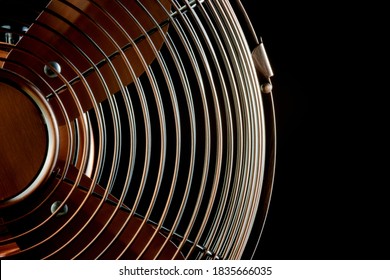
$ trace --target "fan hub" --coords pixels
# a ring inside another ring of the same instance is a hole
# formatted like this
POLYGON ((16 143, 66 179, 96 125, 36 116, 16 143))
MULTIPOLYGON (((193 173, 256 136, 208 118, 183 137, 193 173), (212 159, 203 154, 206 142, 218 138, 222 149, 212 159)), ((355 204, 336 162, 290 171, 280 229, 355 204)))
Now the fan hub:
POLYGON ((57 152, 56 141, 57 143, 55 120, 52 113, 38 93, 33 91, 28 90, 24 91, 24 87, 14 87, 12 83, 0 82, 0 180, 0 206, 12 204, 26 197, 47 179, 52 171, 57 152))

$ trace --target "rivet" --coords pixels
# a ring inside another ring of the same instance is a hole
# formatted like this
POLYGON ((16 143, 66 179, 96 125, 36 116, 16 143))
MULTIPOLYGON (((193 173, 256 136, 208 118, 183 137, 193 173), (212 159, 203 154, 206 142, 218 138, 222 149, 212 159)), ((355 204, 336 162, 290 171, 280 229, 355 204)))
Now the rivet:
POLYGON ((52 61, 50 62, 44 66, 44 72, 49 78, 53 78, 57 77, 60 72, 61 74, 61 67, 59 63, 54 61, 52 61))
MULTIPOLYGON (((68 207, 65 203, 60 210, 56 213, 56 217, 59 217, 67 214, 68 212, 68 207)), ((51 209, 50 209, 52 214, 57 211, 60 206, 62 203, 62 201, 56 201, 51 205, 51 209)))
POLYGON ((261 85, 261 91, 264 93, 270 93, 272 90, 272 84, 268 83, 265 83, 261 85))

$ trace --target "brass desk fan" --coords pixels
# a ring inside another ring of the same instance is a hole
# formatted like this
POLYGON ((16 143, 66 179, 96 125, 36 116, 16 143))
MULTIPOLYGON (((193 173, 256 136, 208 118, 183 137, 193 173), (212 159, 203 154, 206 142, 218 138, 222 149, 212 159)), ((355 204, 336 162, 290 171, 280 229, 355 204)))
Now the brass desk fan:
POLYGON ((72 0, 32 1, 2 0, 0 57, 0 255, 2 259, 252 259, 265 221, 272 190, 275 160, 275 122, 270 79, 272 72, 262 43, 257 40, 241 3, 237 0, 72 0))

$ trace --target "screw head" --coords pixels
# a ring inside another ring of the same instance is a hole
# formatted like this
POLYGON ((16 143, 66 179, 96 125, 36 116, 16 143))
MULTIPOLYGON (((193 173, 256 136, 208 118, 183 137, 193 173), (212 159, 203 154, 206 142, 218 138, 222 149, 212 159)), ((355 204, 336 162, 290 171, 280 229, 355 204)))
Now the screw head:
MULTIPOLYGON (((65 203, 60 210, 56 213, 56 217, 59 217, 67 214, 68 212, 68 207, 65 203)), ((57 211, 57 210, 60 206, 62 203, 62 201, 56 201, 51 205, 51 209, 50 209, 52 214, 57 211)))
POLYGON ((261 85, 261 91, 264 93, 270 93, 272 90, 272 84, 268 83, 265 83, 261 85))
POLYGON ((44 66, 44 72, 49 78, 53 78, 57 77, 60 72, 61 74, 61 67, 59 63, 54 61, 52 61, 50 62, 44 66))

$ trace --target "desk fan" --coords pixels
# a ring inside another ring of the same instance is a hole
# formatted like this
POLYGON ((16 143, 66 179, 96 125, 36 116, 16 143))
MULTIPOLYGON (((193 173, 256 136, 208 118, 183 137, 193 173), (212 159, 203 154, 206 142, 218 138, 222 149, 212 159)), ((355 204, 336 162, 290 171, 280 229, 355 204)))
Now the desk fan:
POLYGON ((236 0, 86 0, 18 1, 1 1, 0 88, 0 257, 4 259, 252 259, 255 252, 266 217, 272 190, 275 161, 275 122, 270 79, 272 72, 263 45, 256 37, 242 4, 236 0))

